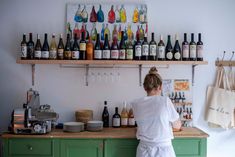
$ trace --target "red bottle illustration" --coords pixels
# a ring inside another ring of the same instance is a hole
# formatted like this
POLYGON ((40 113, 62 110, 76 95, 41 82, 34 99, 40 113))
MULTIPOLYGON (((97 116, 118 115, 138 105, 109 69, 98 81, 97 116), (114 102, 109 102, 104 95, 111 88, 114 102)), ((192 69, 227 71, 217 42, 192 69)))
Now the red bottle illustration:
POLYGON ((90 22, 97 22, 97 15, 95 9, 95 7, 93 5, 92 10, 90 14, 90 22))
POLYGON ((113 4, 111 7, 111 9, 108 14, 108 22, 110 23, 114 23, 115 21, 115 13, 113 8, 113 4))

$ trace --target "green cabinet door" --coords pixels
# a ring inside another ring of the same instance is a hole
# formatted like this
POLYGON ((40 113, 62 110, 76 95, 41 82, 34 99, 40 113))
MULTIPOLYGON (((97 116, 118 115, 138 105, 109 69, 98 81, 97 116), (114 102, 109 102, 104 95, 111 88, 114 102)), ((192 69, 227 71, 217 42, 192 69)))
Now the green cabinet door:
POLYGON ((104 152, 104 157, 135 157, 136 155, 136 150, 138 143, 139 142, 135 139, 106 139, 104 142, 105 147, 104 152))
POLYGON ((61 139, 60 142, 60 157, 103 157, 103 140, 91 139, 61 139))
POLYGON ((172 143, 177 157, 206 157, 206 153, 207 145, 206 146, 207 139, 205 138, 175 138, 172 143))

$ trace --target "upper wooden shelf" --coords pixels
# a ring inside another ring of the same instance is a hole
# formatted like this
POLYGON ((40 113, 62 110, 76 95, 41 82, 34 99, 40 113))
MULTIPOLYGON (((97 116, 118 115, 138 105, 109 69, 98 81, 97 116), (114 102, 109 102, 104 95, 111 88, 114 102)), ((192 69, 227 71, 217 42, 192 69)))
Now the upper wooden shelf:
POLYGON ((88 64, 95 65, 167 65, 174 64, 191 65, 204 65, 209 63, 206 61, 146 61, 126 60, 88 60, 25 60, 17 59, 16 63, 21 64, 69 64, 86 65, 90 65, 88 64))

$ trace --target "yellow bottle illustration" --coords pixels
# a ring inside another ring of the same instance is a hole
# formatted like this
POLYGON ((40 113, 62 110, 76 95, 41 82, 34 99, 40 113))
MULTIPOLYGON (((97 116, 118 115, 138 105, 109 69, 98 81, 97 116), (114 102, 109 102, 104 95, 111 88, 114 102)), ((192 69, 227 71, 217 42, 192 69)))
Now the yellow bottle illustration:
POLYGON ((132 23, 137 23, 139 20, 139 11, 137 7, 134 9, 133 16, 132 20, 134 22, 132 23))
POLYGON ((122 23, 126 23, 126 11, 124 7, 124 5, 122 5, 120 11, 120 15, 121 21, 122 23))
POLYGON ((133 38, 133 33, 131 28, 131 24, 129 24, 127 30, 127 35, 129 40, 132 40, 133 38))

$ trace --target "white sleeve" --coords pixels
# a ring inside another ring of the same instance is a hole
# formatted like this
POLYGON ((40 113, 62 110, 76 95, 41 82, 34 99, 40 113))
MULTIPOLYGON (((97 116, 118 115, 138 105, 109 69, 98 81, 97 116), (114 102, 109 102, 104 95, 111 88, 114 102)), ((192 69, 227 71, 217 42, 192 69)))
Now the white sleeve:
POLYGON ((169 120, 170 122, 174 122, 178 120, 179 119, 179 115, 176 110, 173 104, 169 98, 167 96, 167 107, 169 120))

